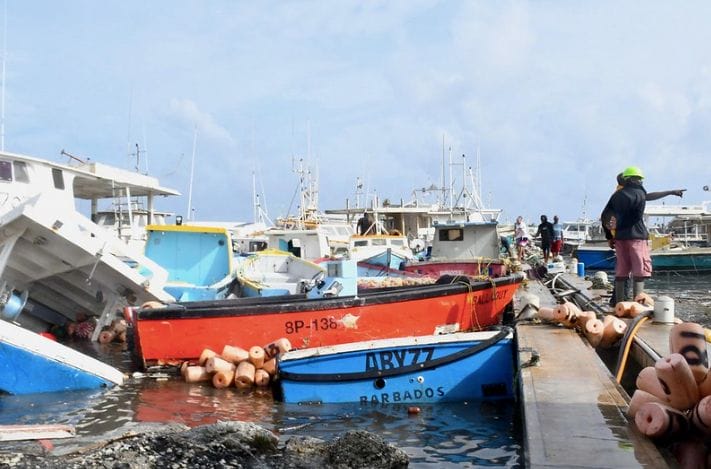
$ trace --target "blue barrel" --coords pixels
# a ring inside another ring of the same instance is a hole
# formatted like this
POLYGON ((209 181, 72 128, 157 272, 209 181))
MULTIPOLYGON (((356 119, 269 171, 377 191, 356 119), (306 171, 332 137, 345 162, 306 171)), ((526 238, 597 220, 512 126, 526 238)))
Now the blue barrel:
POLYGON ((584 277, 585 275, 585 263, 583 262, 578 262, 577 265, 577 275, 580 277, 584 277))

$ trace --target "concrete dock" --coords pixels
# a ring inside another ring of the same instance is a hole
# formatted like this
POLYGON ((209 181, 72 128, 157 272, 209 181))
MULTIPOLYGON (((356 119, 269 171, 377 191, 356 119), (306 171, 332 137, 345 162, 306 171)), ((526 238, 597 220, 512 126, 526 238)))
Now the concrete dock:
MULTIPOLYGON (((574 330, 560 326, 529 322, 519 322, 516 327, 518 340, 519 362, 522 367, 519 373, 521 404, 524 423, 524 455, 526 468, 561 467, 570 468, 629 468, 640 467, 665 468, 674 466, 674 461, 660 452, 651 440, 639 433, 633 422, 629 422, 626 414, 629 397, 585 338, 574 330)), ((554 306, 558 302, 549 289, 540 280, 530 280, 520 287, 514 302, 514 309, 522 307, 521 298, 534 293, 540 300, 540 306, 554 306)), ((669 326, 651 326, 643 327, 646 337, 655 337, 641 346, 634 347, 637 354, 646 355, 644 347, 650 348, 667 346, 657 354, 667 354, 669 326)))

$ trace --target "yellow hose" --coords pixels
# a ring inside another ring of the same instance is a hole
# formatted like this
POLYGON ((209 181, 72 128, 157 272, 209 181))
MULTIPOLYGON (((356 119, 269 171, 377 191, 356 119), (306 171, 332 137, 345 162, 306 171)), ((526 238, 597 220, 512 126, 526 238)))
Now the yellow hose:
POLYGON ((704 333, 706 341, 707 342, 711 343, 711 329, 705 328, 704 329, 704 333))
MULTIPOLYGON (((630 334, 628 339, 624 345, 624 352, 615 378, 616 378, 617 383, 620 383, 623 375, 630 348, 634 338, 637 332, 640 327, 645 321, 649 319, 647 316, 645 316, 635 324, 630 334)), ((707 334, 707 341, 709 336, 707 334)))

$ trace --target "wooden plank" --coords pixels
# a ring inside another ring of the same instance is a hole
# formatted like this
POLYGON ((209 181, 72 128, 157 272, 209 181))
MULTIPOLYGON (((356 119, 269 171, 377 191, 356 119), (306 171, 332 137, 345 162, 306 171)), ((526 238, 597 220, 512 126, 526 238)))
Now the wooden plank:
POLYGON ((564 467, 588 468, 651 467, 666 468, 668 464, 653 442, 638 432, 633 422, 629 422, 626 416, 627 404, 624 392, 599 358, 594 349, 573 330, 551 325, 522 323, 516 326, 519 348, 519 363, 527 362, 533 351, 540 357, 537 365, 522 368, 519 373, 524 423, 524 442, 526 467, 533 468, 564 467))
POLYGON ((36 440, 43 439, 55 439, 70 438, 75 436, 75 431, 74 426, 57 424, 37 424, 35 425, 0 425, 0 441, 36 440))

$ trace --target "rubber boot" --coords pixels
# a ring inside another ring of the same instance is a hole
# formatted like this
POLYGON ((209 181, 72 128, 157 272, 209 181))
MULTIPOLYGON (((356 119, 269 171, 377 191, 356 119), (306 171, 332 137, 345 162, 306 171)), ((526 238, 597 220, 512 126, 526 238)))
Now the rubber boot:
POLYGON ((644 292, 644 280, 635 279, 633 283, 633 298, 636 298, 640 293, 644 292))
POLYGON ((625 301, 626 293, 626 279, 615 279, 615 287, 614 285, 616 303, 620 302, 625 301))

